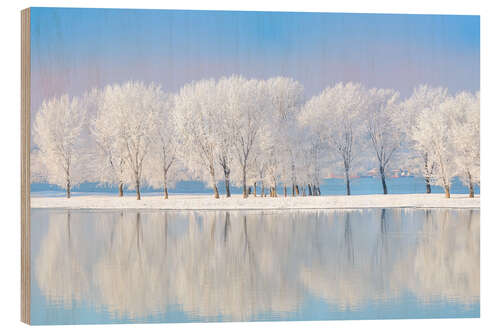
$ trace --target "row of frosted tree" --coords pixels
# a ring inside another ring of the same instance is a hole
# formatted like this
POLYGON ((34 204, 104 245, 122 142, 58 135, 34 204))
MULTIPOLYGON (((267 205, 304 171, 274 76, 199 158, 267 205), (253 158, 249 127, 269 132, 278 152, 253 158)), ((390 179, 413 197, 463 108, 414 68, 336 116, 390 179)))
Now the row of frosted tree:
POLYGON ((422 85, 416 88, 411 96, 403 101, 397 91, 390 89, 367 88, 357 83, 338 83, 325 89, 306 102, 302 84, 290 78, 278 77, 262 80, 232 76, 188 83, 175 93, 167 93, 158 85, 132 81, 92 90, 79 97, 61 96, 44 101, 36 114, 33 127, 32 171, 33 179, 64 187, 69 198, 71 188, 85 181, 98 182, 104 186, 117 186, 119 196, 123 196, 124 188, 136 189, 137 199, 141 198, 141 187, 146 185, 162 189, 167 200, 169 187, 181 180, 199 179, 213 189, 215 199, 220 197, 218 185, 223 180, 226 197, 231 196, 231 185, 240 186, 246 199, 250 194, 275 197, 280 186, 284 196, 321 195, 320 185, 326 171, 341 170, 345 178, 346 194, 351 195, 351 175, 359 170, 378 169, 384 195, 388 193, 386 178, 390 167, 406 168, 421 176, 430 194, 432 183, 441 186, 449 198, 452 179, 457 177, 470 188, 470 196, 474 197, 474 185, 479 184, 480 143, 479 128, 479 93, 462 92, 452 95, 445 88, 422 85))

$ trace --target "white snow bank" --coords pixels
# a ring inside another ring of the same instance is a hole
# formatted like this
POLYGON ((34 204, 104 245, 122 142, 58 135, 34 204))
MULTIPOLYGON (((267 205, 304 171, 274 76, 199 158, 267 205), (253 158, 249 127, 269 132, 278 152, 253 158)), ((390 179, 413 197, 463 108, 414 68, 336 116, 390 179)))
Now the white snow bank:
POLYGON ((468 195, 452 195, 451 199, 446 199, 443 194, 391 194, 389 195, 365 195, 343 196, 297 197, 264 198, 251 196, 245 200, 239 195, 228 198, 223 197, 216 199, 209 195, 172 195, 166 200, 159 196, 144 196, 141 201, 132 196, 121 197, 91 195, 87 196, 76 196, 69 199, 58 197, 31 197, 31 208, 60 208, 83 209, 164 209, 187 210, 208 210, 225 209, 229 210, 276 209, 338 209, 379 208, 480 208, 480 197, 468 198, 468 195))

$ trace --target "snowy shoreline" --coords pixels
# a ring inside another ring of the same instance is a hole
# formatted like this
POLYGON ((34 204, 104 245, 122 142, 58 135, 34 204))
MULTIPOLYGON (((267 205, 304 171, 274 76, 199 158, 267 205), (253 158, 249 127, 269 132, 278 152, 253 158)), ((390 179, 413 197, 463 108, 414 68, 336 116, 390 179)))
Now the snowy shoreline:
POLYGON ((292 209, 352 209, 375 208, 480 208, 480 195, 470 199, 467 195, 460 194, 452 195, 450 199, 446 199, 443 194, 393 194, 385 195, 377 194, 374 195, 289 197, 265 198, 251 196, 245 200, 239 195, 228 198, 223 197, 216 199, 211 195, 172 195, 166 200, 159 196, 145 196, 140 200, 136 200, 135 196, 128 196, 124 197, 96 195, 82 196, 75 196, 69 199, 61 197, 31 197, 31 208, 97 209, 147 209, 170 210, 269 210, 292 209))

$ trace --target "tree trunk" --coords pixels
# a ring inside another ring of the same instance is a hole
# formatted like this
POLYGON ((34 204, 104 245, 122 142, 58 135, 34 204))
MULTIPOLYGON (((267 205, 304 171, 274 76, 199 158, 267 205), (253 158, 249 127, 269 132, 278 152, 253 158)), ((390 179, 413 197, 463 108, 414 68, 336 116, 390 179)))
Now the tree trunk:
POLYGON ((319 196, 320 194, 319 187, 318 185, 314 185, 314 194, 315 196, 319 196))
POLYGON ((248 196, 246 181, 246 167, 243 167, 243 178, 242 182, 243 192, 243 198, 247 198, 248 196))
POLYGON ((298 185, 295 185, 296 195, 299 196, 300 194, 298 185))
POLYGON ((383 190, 383 194, 388 194, 387 185, 386 186, 385 171, 384 169, 381 165, 379 169, 382 184, 383 190))
POLYGON ((216 184, 214 181, 213 186, 214 196, 217 200, 218 199, 220 198, 218 189, 216 184))
POLYGON ((225 178, 225 185, 226 197, 231 197, 230 188, 230 183, 228 178, 225 178))
POLYGON ((311 184, 306 185, 308 186, 308 195, 311 196, 312 196, 312 191, 311 184))
POLYGON ((302 186, 302 196, 305 197, 306 195, 306 191, 305 186, 302 186))
POLYGON ((257 184, 255 181, 253 187, 254 187, 254 191, 253 192, 255 198, 257 195, 257 184))
POLYGON ((429 169, 428 161, 428 157, 427 153, 425 154, 424 155, 424 169, 426 173, 425 179, 426 187, 426 193, 429 194, 431 193, 431 188, 429 172, 428 167, 429 169))
POLYGON ((121 181, 119 184, 119 192, 118 196, 121 197, 123 197, 123 184, 121 181))
POLYGON ((284 197, 287 197, 287 188, 286 184, 283 184, 284 192, 284 197))
POLYGON ((265 189, 263 179, 261 182, 261 197, 264 197, 265 193, 265 189))
POLYGON ((66 198, 70 198, 71 196, 70 189, 71 185, 70 187, 70 182, 71 181, 67 180, 66 187, 66 198))
POLYGON ((296 189, 295 184, 292 183, 292 196, 294 196, 295 198, 296 193, 296 189))
POLYGON ((164 199, 168 199, 168 189, 166 184, 164 184, 164 199))
POLYGON ((474 198, 475 194, 474 191, 474 185, 472 181, 472 177, 470 173, 471 172, 467 172, 468 177, 469 189, 469 198, 474 198))
POLYGON ((321 192, 319 184, 317 187, 318 195, 319 196, 321 196, 321 192))
POLYGON ((226 166, 224 169, 225 185, 226 197, 231 197, 230 188, 230 172, 226 166))
POLYGON ((348 166, 345 166, 345 171, 346 189, 346 193, 349 197, 351 194, 350 182, 350 178, 349 171, 350 171, 348 166))
POLYGON ((445 187, 445 196, 446 198, 450 198, 450 186, 448 185, 443 186, 445 187))
POLYGON ((425 178, 426 188, 426 193, 429 194, 431 193, 431 190, 430 177, 426 176, 425 178))
POLYGON ((137 200, 141 200, 140 187, 140 183, 138 179, 136 179, 136 198, 137 200))
POLYGON ((214 166, 210 166, 210 169, 209 169, 212 180, 212 184, 214 193, 214 197, 217 199, 219 199, 220 198, 219 193, 216 182, 215 175, 215 171, 213 167, 214 166))

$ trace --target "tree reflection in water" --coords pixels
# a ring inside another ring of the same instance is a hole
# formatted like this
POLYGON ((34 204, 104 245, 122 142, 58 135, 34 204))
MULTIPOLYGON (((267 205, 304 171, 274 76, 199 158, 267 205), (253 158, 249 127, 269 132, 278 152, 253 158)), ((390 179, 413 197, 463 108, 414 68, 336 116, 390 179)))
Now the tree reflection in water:
POLYGON ((48 302, 67 308, 85 302, 118 318, 140 319, 178 307, 191 317, 206 320, 252 320, 265 313, 271 313, 273 318, 280 319, 300 310, 307 297, 316 297, 341 310, 356 310, 368 302, 385 302, 409 292, 425 305, 437 301, 457 302, 465 306, 479 302, 479 211, 456 210, 367 209, 363 210, 321 211, 200 211, 186 212, 138 211, 77 211, 47 210, 46 232, 41 237, 39 251, 34 252, 35 280, 48 302))

